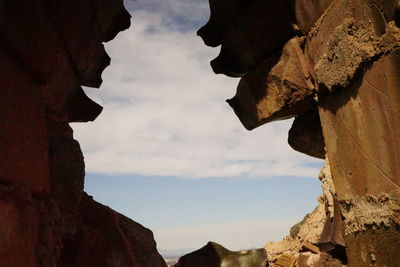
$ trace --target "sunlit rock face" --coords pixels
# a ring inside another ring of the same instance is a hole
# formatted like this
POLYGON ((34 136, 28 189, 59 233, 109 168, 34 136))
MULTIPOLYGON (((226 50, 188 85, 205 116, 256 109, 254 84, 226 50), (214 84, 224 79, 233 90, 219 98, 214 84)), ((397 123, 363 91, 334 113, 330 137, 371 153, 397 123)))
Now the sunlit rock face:
MULTIPOLYGON (((400 0, 343 0, 249 1, 245 3, 236 0, 230 12, 224 13, 222 6, 227 5, 224 1, 210 1, 211 11, 210 21, 199 32, 205 43, 212 46, 221 45, 221 54, 211 62, 214 72, 241 78, 235 96, 228 101, 243 125, 250 130, 274 120, 296 117, 289 135, 289 144, 296 150, 314 157, 328 158, 332 180, 331 209, 325 210, 327 218, 318 240, 311 241, 325 254, 320 260, 334 264, 338 260, 349 266, 397 266, 400 261, 400 254, 396 251, 400 244, 399 198, 400 190, 400 62, 400 0)), ((291 248, 281 250, 281 254, 288 253, 282 261, 291 262, 290 255, 297 257, 297 266, 317 266, 311 256, 300 255, 291 248)), ((279 266, 278 255, 269 264, 279 266)), ((324 190, 325 199, 328 191, 324 190)))
POLYGON ((83 193, 84 175, 84 161, 78 142, 74 140, 68 122, 84 122, 94 120, 103 108, 86 96, 81 86, 99 87, 101 83, 101 72, 111 62, 101 43, 113 39, 117 33, 130 26, 130 16, 125 9, 122 1, 94 0, 40 1, 1 1, 0 6, 0 103, 0 132, 1 138, 0 163, 0 266, 12 267, 107 266, 166 266, 158 252, 151 231, 106 207, 99 204, 83 193))

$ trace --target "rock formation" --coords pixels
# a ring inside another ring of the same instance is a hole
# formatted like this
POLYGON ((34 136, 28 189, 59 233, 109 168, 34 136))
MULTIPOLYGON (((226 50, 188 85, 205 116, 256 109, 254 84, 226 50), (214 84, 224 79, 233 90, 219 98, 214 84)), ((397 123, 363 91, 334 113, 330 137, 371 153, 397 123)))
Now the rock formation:
POLYGON ((294 266, 295 262, 297 267, 318 266, 336 266, 341 267, 348 262, 344 249, 345 245, 342 233, 342 222, 337 204, 335 187, 332 178, 328 159, 320 173, 319 178, 322 184, 323 194, 318 198, 319 204, 315 210, 311 213, 306 215, 302 221, 295 225, 290 230, 290 235, 286 236, 281 242, 268 242, 265 247, 267 253, 270 266, 294 266), (279 262, 282 257, 294 260, 292 264, 280 264, 279 262))
POLYGON ((323 203, 299 226, 302 230, 323 207, 326 218, 320 232, 311 239, 300 235, 289 236, 279 245, 267 245, 268 256, 271 264, 279 266, 329 266, 342 266, 400 266, 400 150, 400 15, 400 0, 315 0, 251 1, 232 0, 230 5, 224 1, 210 0, 211 14, 210 20, 198 33, 207 45, 216 46, 221 44, 221 54, 211 62, 214 72, 241 78, 235 96, 228 101, 244 126, 250 130, 270 121, 296 117, 289 133, 289 144, 296 150, 314 157, 328 158, 332 176, 332 182, 323 181, 324 192, 323 203), (310 245, 319 247, 318 256, 301 253, 303 239, 310 245), (224 5, 230 12, 224 12, 224 5))
MULTIPOLYGON (((221 46, 221 53, 211 63, 214 72, 241 78, 235 96, 228 101, 245 127, 250 130, 272 121, 296 117, 289 135, 289 143, 294 149, 311 156, 329 159, 320 176, 325 191, 317 209, 291 230, 291 234, 281 242, 265 245, 270 266, 399 266, 400 260, 400 101, 400 0, 210 0, 211 14, 209 22, 198 32, 208 46, 221 46)), ((18 1, 0 1, 0 89, 0 133, 1 137, 0 168, 0 267, 56 267, 81 266, 86 267, 167 266, 158 253, 151 231, 95 201, 83 192, 84 176, 83 155, 68 123, 93 121, 103 108, 86 96, 81 86, 100 87, 102 70, 111 62, 101 43, 112 40, 118 32, 130 27, 130 16, 124 8, 122 0, 57 0, 18 1)), ((211 246, 218 254, 232 256, 228 264, 254 254, 259 265, 265 265, 265 252, 234 253, 211 243, 194 254, 197 263, 210 258, 196 257, 211 246)), ((183 257, 178 266, 186 266, 189 257, 183 257)))
POLYGON ((103 109, 86 96, 81 86, 99 87, 101 83, 101 72, 111 62, 101 43, 113 39, 117 33, 130 26, 130 16, 125 9, 122 0, 59 0, 51 1, 40 0, 36 1, 0 1, 0 103, 0 132, 1 138, 0 163, 0 267, 70 267, 74 266, 91 267, 107 266, 111 267, 138 266, 167 266, 156 250, 156 245, 151 231, 95 201, 83 192, 84 178, 84 161, 78 142, 74 140, 68 122, 83 122, 94 120, 103 109))
POLYGON ((176 267, 217 267, 224 266, 247 267, 253 267, 266 266, 267 262, 267 258, 265 250, 261 249, 252 250, 244 251, 231 251, 225 248, 219 244, 214 242, 208 242, 205 246, 199 249, 180 258, 177 264, 173 265, 176 267))

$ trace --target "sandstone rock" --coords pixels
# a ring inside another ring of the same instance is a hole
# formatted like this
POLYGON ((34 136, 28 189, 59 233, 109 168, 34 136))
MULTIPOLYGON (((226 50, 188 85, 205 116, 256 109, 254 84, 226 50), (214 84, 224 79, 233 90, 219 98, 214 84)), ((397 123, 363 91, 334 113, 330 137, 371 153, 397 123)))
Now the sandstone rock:
POLYGON ((67 117, 69 122, 86 122, 95 120, 102 110, 102 107, 90 99, 76 81, 72 80, 67 100, 65 104, 64 111, 67 117))
POLYGON ((398 64, 400 56, 400 49, 397 49, 387 56, 380 59, 372 64, 364 73, 357 76, 351 86, 334 94, 328 94, 320 99, 320 114, 329 158, 331 162, 332 174, 340 200, 355 194, 360 196, 385 192, 390 192, 399 188, 400 183, 397 177, 400 172, 400 153, 400 145, 397 141, 400 137, 400 117, 391 115, 400 113, 400 99, 398 75, 398 64), (378 125, 371 123, 380 121, 378 125))
POLYGON ((197 33, 203 40, 206 45, 213 47, 220 45, 223 37, 225 33, 232 25, 240 14, 245 8, 252 0, 209 0, 210 10, 210 16, 209 20, 206 25, 199 29, 197 33))
POLYGON ((367 5, 366 1, 352 0, 335 0, 320 19, 316 22, 316 26, 308 33, 305 49, 310 68, 316 76, 316 80, 331 90, 336 87, 341 86, 343 87, 348 86, 350 81, 365 63, 400 46, 400 29, 395 26, 393 22, 387 22, 381 11, 377 9, 375 5, 367 5))
POLYGON ((326 218, 324 204, 320 203, 314 211, 306 216, 301 222, 293 226, 290 231, 290 235, 285 237, 282 241, 276 242, 269 242, 265 245, 265 249, 267 252, 268 260, 271 264, 275 264, 279 257, 284 254, 288 254, 293 256, 298 257, 303 245, 305 241, 311 244, 317 244, 321 235, 326 218))
POLYGON ((84 180, 85 172, 84 159, 78 142, 73 139, 73 129, 65 122, 56 122, 48 119, 48 123, 49 163, 51 194, 57 201, 60 209, 73 214, 78 214, 84 187, 84 180))
POLYGON ((42 193, 48 193, 50 189, 49 185, 47 136, 45 108, 42 103, 39 87, 34 83, 27 73, 10 58, 9 52, 5 50, 0 45, 0 59, 2 66, 0 69, 0 87, 1 91, 0 98, 0 102, 3 103, 0 107, 0 133, 1 139, 0 162, 0 182, 9 184, 18 183, 30 187, 33 192, 42 193))
POLYGON ((326 40, 331 36, 333 31, 338 25, 342 24, 346 17, 349 16, 350 10, 349 2, 344 3, 341 1, 332 1, 332 3, 330 6, 316 22, 307 34, 306 37, 306 44, 304 48, 304 51, 307 62, 308 67, 314 78, 316 80, 314 68, 318 66, 318 62, 327 52, 327 44, 326 40))
POLYGON ((333 219, 334 215, 334 207, 335 203, 336 191, 332 176, 329 160, 330 159, 326 158, 325 163, 320 172, 318 176, 318 177, 321 182, 322 189, 323 191, 322 200, 325 206, 325 211, 327 218, 329 218, 333 219))
POLYGON ((291 264, 291 260, 279 261, 280 256, 286 254, 298 259, 297 260, 296 266, 338 266, 338 262, 341 266, 347 264, 347 259, 344 250, 344 240, 342 234, 342 220, 337 216, 341 214, 336 199, 335 190, 329 168, 329 161, 327 160, 324 167, 322 168, 319 176, 323 184, 323 190, 324 194, 319 198, 320 203, 316 209, 311 213, 305 216, 303 220, 290 229, 290 235, 285 237, 281 242, 268 242, 265 246, 265 250, 267 251, 268 259, 272 267, 277 266, 286 266, 291 264))
POLYGON ((325 147, 321 124, 317 108, 302 114, 298 115, 295 119, 289 132, 288 137, 288 142, 291 147, 295 150, 313 157, 324 159, 325 157, 325 147))
POLYGON ((303 241, 302 244, 301 251, 310 251, 316 254, 319 254, 320 252, 319 248, 316 246, 312 244, 307 241, 303 241))
POLYGON ((327 253, 322 252, 321 254, 317 254, 303 253, 300 254, 297 260, 297 267, 311 267, 309 266, 316 267, 343 267, 347 266, 343 264, 340 260, 336 259, 327 253))
POLYGON ((1 139, 0 160, 0 267, 15 267, 105 266, 114 267, 143 266, 166 266, 158 252, 151 231, 83 195, 84 173, 84 161, 78 142, 74 140, 68 122, 94 120, 103 109, 87 97, 82 89, 82 85, 98 87, 101 83, 101 73, 110 60, 104 50, 102 42, 111 39, 120 31, 130 26, 129 16, 121 1, 89 0, 79 1, 49 1, 40 0, 36 1, 1 1, 0 6, 0 78, 0 135, 1 139))
POLYGON ((318 245, 322 251, 333 251, 339 247, 337 246, 345 247, 345 242, 343 236, 343 226, 342 215, 340 210, 339 203, 337 199, 335 186, 333 181, 328 158, 327 157, 324 167, 320 170, 319 178, 322 184, 323 194, 322 198, 325 205, 326 221, 325 219, 324 227, 319 239, 318 245))
POLYGON ((321 95, 319 109, 328 156, 331 162, 332 175, 335 186, 341 214, 337 216, 343 217, 343 232, 350 266, 395 266, 399 261, 398 254, 385 249, 398 246, 399 242, 398 230, 397 209, 393 204, 398 201, 396 195, 399 189, 398 178, 400 162, 399 154, 400 148, 397 141, 400 132, 399 128, 400 100, 398 92, 399 84, 398 80, 399 58, 399 30, 391 21, 385 21, 379 3, 373 7, 354 1, 363 7, 352 14, 351 18, 335 28, 335 49, 332 42, 327 48, 327 55, 335 55, 330 63, 322 57, 316 70, 318 80, 328 86, 336 84, 347 88, 336 88, 334 93, 321 95))
POLYGON ((277 260, 275 264, 276 266, 285 267, 294 267, 294 266, 296 262, 296 257, 293 256, 289 254, 282 254, 277 260))
POLYGON ((175 267, 205 267, 203 266, 212 267, 237 266, 238 267, 260 267, 267 266, 267 257, 264 249, 251 250, 247 251, 231 251, 218 244, 214 242, 208 242, 205 246, 193 252, 188 254, 181 257, 175 267))
POLYGON ((33 199, 31 197, 31 192, 27 189, 21 186, 0 184, 0 219, 1 223, 0 232, 0 266, 19 267, 28 266, 37 267, 41 266, 38 259, 35 254, 39 237, 39 226, 40 216, 33 199))
POLYGON ((294 21, 290 6, 292 1, 284 0, 280 1, 262 0, 254 0, 241 12, 234 24, 223 36, 220 54, 210 63, 215 73, 222 73, 232 77, 243 76, 253 67, 274 53, 287 41, 294 35, 292 25, 294 21))
POLYGON ((284 47, 282 52, 275 54, 257 66, 240 80, 236 95, 228 101, 246 129, 251 130, 265 123, 277 120, 286 119, 302 113, 313 107, 313 86, 309 78, 310 78, 300 46, 298 38, 292 38, 284 47))
POLYGON ((96 19, 98 24, 100 28, 100 35, 103 42, 107 42, 115 38, 116 35, 122 30, 128 29, 131 23, 130 20, 131 16, 124 7, 123 0, 107 1, 109 0, 94 0, 95 5, 96 9, 96 19))
POLYGON ((315 24, 316 22, 321 16, 333 1, 334 0, 296 0, 295 7, 296 20, 299 27, 303 33, 307 33, 315 24))
MULTIPOLYGON (((254 15, 249 28, 243 27, 246 13, 239 17, 223 38, 221 54, 212 64, 215 72, 242 77, 236 96, 229 102, 246 128, 251 129, 271 120, 297 116, 290 134, 290 143, 297 150, 322 157, 322 143, 324 143, 332 172, 331 178, 323 177, 324 194, 323 201, 327 211, 324 230, 318 233, 321 249, 330 250, 328 254, 321 252, 319 256, 301 255, 303 264, 317 264, 314 266, 339 266, 346 263, 346 252, 349 257, 348 266, 398 266, 400 254, 391 249, 399 247, 399 212, 398 205, 400 162, 400 126, 400 80, 400 2, 396 0, 326 0, 321 1, 297 0, 295 10, 298 27, 305 36, 295 30, 301 41, 300 52, 306 58, 299 71, 292 72, 296 78, 311 82, 309 88, 317 104, 325 142, 308 142, 317 131, 305 131, 312 127, 300 127, 308 121, 316 121, 314 113, 306 114, 314 105, 305 110, 292 109, 290 100, 297 96, 298 91, 291 92, 281 85, 272 90, 269 75, 282 61, 267 50, 272 47, 286 49, 281 39, 274 39, 274 33, 262 28, 271 21, 254 15), (289 110, 289 115, 285 117, 277 113, 289 110), (253 38, 252 32, 257 32, 262 38, 253 38), (260 27, 251 26, 258 23, 260 27)), ((292 237, 287 237, 281 242, 265 246, 272 265, 283 252, 296 256, 300 245, 295 238, 302 227, 298 225, 292 229, 292 237)), ((283 7, 277 7, 273 14, 284 12, 283 7)), ((291 19, 278 18, 283 26, 291 19)), ((254 1, 246 10, 257 4, 261 11, 263 6, 254 1)), ((282 25, 280 32, 287 33, 282 25)), ((277 84, 283 80, 278 75, 277 84)))
POLYGON ((388 228, 384 227, 376 227, 376 229, 365 231, 360 234, 346 237, 346 243, 351 244, 351 247, 346 248, 346 252, 349 259, 349 266, 394 266, 398 265, 399 261, 398 249, 400 245, 400 232, 398 226, 392 226, 388 228))
MULTIPOLYGON (((48 10, 48 15, 55 25, 59 32, 67 50, 69 55, 78 80, 81 85, 92 87, 99 87, 101 84, 101 73, 105 67, 109 65, 110 60, 105 51, 101 38, 100 27, 93 11, 93 5, 91 0, 81 0, 61 1, 51 1, 46 7, 48 10)), ((125 25, 121 27, 124 29, 125 25)))
MULTIPOLYGON (((2 49, 6 50, 9 57, 14 61, 37 86, 45 84, 49 82, 58 63, 57 56, 63 54, 64 50, 63 41, 60 37, 57 29, 47 15, 47 7, 42 0, 37 1, 2 1, 0 12, 1 20, 0 27, 1 45, 2 49)), ((19 76, 10 76, 14 78, 19 76)))
POLYGON ((304 253, 300 253, 297 259, 297 267, 304 267, 315 266, 316 262, 319 260, 320 256, 319 254, 314 254, 310 252, 302 252, 304 253))
POLYGON ((61 267, 74 266, 91 267, 102 266, 106 267, 123 266, 161 266, 167 266, 162 258, 156 251, 156 244, 153 238, 152 232, 139 224, 112 210, 111 209, 96 202, 89 196, 84 194, 81 204, 80 211, 83 220, 83 224, 75 236, 68 240, 62 252, 61 263, 61 267))

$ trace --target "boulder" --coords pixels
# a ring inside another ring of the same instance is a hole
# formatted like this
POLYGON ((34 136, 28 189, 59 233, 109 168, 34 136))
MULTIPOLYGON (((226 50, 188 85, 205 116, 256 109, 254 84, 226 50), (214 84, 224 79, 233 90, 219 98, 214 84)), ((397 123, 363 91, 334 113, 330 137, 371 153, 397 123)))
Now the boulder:
POLYGON ((231 251, 225 248, 217 243, 213 242, 208 242, 205 246, 195 251, 181 257, 175 267, 205 267, 203 266, 212 267, 237 266, 238 267, 261 267, 268 266, 267 257, 264 249, 260 249, 243 251, 231 251))

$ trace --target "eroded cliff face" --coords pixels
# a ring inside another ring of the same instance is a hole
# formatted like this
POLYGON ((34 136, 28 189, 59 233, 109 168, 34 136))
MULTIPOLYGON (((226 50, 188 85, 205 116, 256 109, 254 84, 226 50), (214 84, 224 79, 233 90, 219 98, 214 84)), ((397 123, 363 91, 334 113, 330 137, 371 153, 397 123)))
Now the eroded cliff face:
POLYGON ((313 238, 302 235, 289 236, 279 244, 268 244, 266 248, 271 266, 342 266, 400 266, 400 208, 400 89, 400 0, 321 0, 245 1, 237 0, 227 1, 210 0, 211 19, 198 33, 207 45, 216 46, 221 44, 221 53, 211 63, 213 71, 240 78, 236 95, 228 101, 244 126, 250 130, 271 121, 295 117, 294 123, 289 133, 289 144, 296 150, 314 157, 329 159, 331 181, 322 178, 324 193, 322 204, 301 224, 300 229, 308 229, 308 225, 319 211, 323 215, 318 225, 318 232, 313 238), (318 247, 318 251, 309 245, 307 250, 315 255, 302 255, 302 240, 318 247))
POLYGON ((0 134, 1 138, 0 163, 0 267, 67 267, 76 266, 89 267, 108 266, 112 267, 135 266, 167 266, 156 250, 156 245, 151 231, 107 207, 96 202, 83 191, 85 171, 83 157, 78 142, 73 139, 73 133, 68 123, 94 120, 103 109, 86 96, 81 86, 99 87, 101 83, 101 72, 111 62, 101 43, 113 39, 118 32, 130 27, 130 16, 125 9, 122 1, 94 0, 50 1, 41 0, 37 1, 0 1, 0 134))
MULTIPOLYGON (((320 177, 324 190, 319 206, 299 224, 292 228, 291 233, 282 242, 265 245, 270 266, 398 266, 400 262, 400 141, 400 2, 396 0, 210 0, 211 20, 198 32, 208 46, 221 46, 221 53, 211 64, 215 72, 241 78, 235 96, 228 101, 245 127, 250 130, 272 121, 296 117, 289 135, 289 143, 294 149, 311 156, 328 159, 320 177)), ((100 87, 101 73, 110 61, 102 43, 112 40, 118 32, 130 26, 130 18, 121 0, 21 1, 1 0, 0 5, 0 133, 1 137, 0 164, 0 266, 9 267, 44 266, 122 267, 127 266, 166 266, 158 252, 151 231, 95 201, 83 192, 84 176, 83 155, 68 123, 95 120, 102 108, 86 96, 81 86, 100 87)), ((254 255, 263 265, 266 261, 263 253, 241 255, 213 245, 221 253, 250 261, 254 255)))

